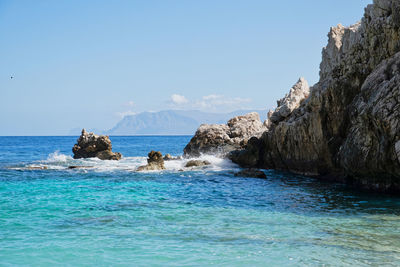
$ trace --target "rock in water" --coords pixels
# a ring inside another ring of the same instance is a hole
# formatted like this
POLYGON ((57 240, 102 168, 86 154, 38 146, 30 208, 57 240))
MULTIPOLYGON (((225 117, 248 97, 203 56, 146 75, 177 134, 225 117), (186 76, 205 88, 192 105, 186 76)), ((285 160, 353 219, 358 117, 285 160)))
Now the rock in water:
POLYGON ((164 159, 164 161, 174 160, 174 156, 173 158, 170 154, 166 154, 163 159, 164 159))
POLYGON ((210 165, 212 164, 208 161, 206 160, 192 160, 188 161, 185 165, 185 167, 200 167, 210 165))
POLYGON ((255 178, 259 178, 266 179, 267 178, 266 174, 262 171, 258 169, 255 169, 251 168, 249 169, 245 169, 235 173, 234 175, 237 177, 244 177, 255 178))
POLYGON ((265 128, 260 120, 258 113, 253 112, 242 116, 235 117, 228 121, 226 125, 220 125, 214 124, 210 125, 204 124, 199 127, 194 136, 186 146, 184 149, 184 156, 198 157, 202 154, 215 154, 224 155, 233 150, 243 148, 251 137, 257 135, 261 135, 265 128))
POLYGON ((89 133, 83 128, 81 135, 78 139, 72 150, 74 154, 74 159, 85 158, 91 158, 96 157, 103 160, 118 160, 122 157, 121 153, 116 152, 116 153, 112 152, 112 147, 111 142, 108 136, 100 135, 96 135, 93 133, 89 133))
POLYGON ((166 154, 163 159, 165 160, 163 161, 166 161, 179 160, 183 157, 181 156, 174 157, 169 154, 166 154))
POLYGON ((137 168, 137 171, 146 171, 159 170, 163 170, 165 169, 163 156, 162 156, 161 152, 157 151, 152 151, 148 153, 148 158, 147 160, 148 164, 137 168))
POLYGON ((87 169, 94 168, 94 166, 83 166, 71 165, 73 166, 68 166, 68 169, 87 169))
POLYGON ((248 142, 245 149, 232 151, 228 154, 228 158, 232 160, 233 162, 238 163, 241 167, 248 168, 254 167, 258 165, 259 160, 260 156, 260 147, 262 146, 261 142, 258 138, 254 137, 252 137, 248 142))
POLYGON ((400 74, 399 70, 400 62, 400 19, 400 0, 374 0, 374 3, 367 6, 363 20, 349 27, 339 26, 333 27, 328 35, 328 45, 323 49, 319 82, 311 88, 309 96, 287 116, 286 111, 281 113, 282 108, 272 113, 268 130, 257 140, 251 141, 245 150, 231 153, 232 160, 244 166, 278 169, 347 182, 359 187, 388 192, 400 192, 400 164, 399 160, 400 150, 400 74))

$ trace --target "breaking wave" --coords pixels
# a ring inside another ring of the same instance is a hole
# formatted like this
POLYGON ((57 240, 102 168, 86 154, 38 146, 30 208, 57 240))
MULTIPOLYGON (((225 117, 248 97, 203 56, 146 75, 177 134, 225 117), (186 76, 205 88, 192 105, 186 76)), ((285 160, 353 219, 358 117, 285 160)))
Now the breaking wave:
MULTIPOLYGON (((63 154, 58 151, 56 151, 48 155, 47 159, 42 161, 34 162, 10 169, 27 170, 62 170, 77 171, 81 170, 88 171, 104 172, 123 171, 134 172, 140 166, 147 164, 147 157, 123 157, 120 161, 108 160, 101 160, 97 158, 75 159, 72 156, 63 154)), ((166 169, 161 171, 150 171, 153 172, 171 172, 194 171, 220 171, 236 169, 239 167, 227 159, 212 155, 204 155, 194 158, 181 158, 174 160, 165 161, 165 165, 166 169), (211 163, 210 165, 199 167, 194 167, 186 168, 185 165, 190 160, 205 160, 211 163)))
POLYGON ((43 161, 49 163, 65 163, 74 159, 71 156, 63 154, 61 154, 59 150, 56 151, 48 155, 47 160, 43 161))

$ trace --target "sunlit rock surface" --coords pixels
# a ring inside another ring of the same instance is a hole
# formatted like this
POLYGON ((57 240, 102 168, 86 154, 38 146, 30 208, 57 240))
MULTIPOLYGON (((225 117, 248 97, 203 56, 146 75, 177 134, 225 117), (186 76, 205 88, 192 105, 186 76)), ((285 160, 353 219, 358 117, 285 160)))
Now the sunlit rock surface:
POLYGON ((103 160, 118 160, 122 157, 121 153, 116 152, 116 153, 112 152, 112 146, 111 141, 108 136, 100 135, 96 135, 92 132, 88 133, 85 129, 83 129, 81 135, 74 146, 72 150, 74 155, 74 159, 85 158, 91 158, 96 157, 103 160))
POLYGON ((399 157, 400 153, 399 104, 399 73, 400 57, 397 53, 400 49, 400 1, 376 0, 365 9, 365 14, 361 21, 349 27, 339 26, 331 28, 328 37, 328 45, 323 49, 319 82, 312 87, 307 98, 288 115, 274 112, 267 123, 268 129, 261 137, 250 140, 245 150, 233 151, 229 158, 243 166, 280 169, 298 173, 347 182, 359 187, 388 192, 400 192, 400 172, 399 157))

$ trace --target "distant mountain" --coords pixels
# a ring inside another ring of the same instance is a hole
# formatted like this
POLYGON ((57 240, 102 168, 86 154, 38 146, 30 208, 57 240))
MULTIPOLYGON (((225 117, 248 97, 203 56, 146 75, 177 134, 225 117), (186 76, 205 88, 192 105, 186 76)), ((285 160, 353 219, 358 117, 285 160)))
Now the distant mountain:
POLYGON ((212 124, 219 124, 226 123, 231 118, 240 115, 255 111, 259 113, 262 121, 266 119, 267 110, 240 110, 229 113, 210 113, 193 110, 164 110, 166 111, 152 112, 143 112, 138 114, 126 116, 120 121, 110 130, 105 133, 111 135, 193 135, 198 127, 203 123, 212 124))

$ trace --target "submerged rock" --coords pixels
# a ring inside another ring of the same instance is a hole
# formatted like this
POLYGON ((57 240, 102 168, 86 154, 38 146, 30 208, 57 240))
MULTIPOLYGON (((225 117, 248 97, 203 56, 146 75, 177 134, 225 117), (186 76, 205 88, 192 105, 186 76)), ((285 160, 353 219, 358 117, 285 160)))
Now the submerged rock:
POLYGON ((152 151, 148 153, 148 158, 147 160, 148 164, 137 168, 137 171, 148 171, 159 170, 163 170, 165 169, 163 156, 162 156, 161 152, 157 151, 152 151))
POLYGON ((258 169, 251 168, 249 169, 245 169, 235 173, 234 175, 237 177, 242 177, 257 178, 261 178, 265 179, 267 178, 266 174, 262 171, 258 169))
POLYGON ((166 154, 163 159, 165 160, 163 161, 173 160, 174 159, 170 154, 166 154))
POLYGON ((94 168, 94 166, 79 166, 71 165, 73 166, 68 166, 68 169, 87 169, 94 168))
POLYGON ((211 165, 211 163, 209 161, 205 160, 192 160, 188 161, 185 165, 185 167, 199 167, 204 166, 211 165))
POLYGON ((180 160, 181 158, 181 156, 174 157, 169 154, 167 154, 163 157, 164 161, 176 160, 180 160))
POLYGON ((308 97, 304 100, 287 116, 286 112, 281 113, 282 108, 272 114, 268 130, 257 140, 250 142, 245 150, 234 152, 229 155, 233 161, 247 167, 274 168, 329 179, 347 182, 359 187, 388 192, 400 192, 400 94, 400 54, 396 53, 400 51, 400 1, 388 0, 374 0, 374 4, 368 5, 363 20, 349 27, 339 26, 331 28, 328 44, 323 50, 319 82, 313 86, 308 97))
POLYGON ((30 166, 25 168, 27 169, 25 170, 46 170, 49 168, 46 166, 30 166))
POLYGON ((184 156, 189 157, 197 157, 203 154, 214 154, 225 155, 231 151, 244 147, 249 139, 253 136, 260 135, 265 129, 262 122, 260 120, 258 113, 254 112, 241 116, 235 117, 228 121, 226 125, 221 124, 221 125, 214 124, 210 125, 204 124, 199 127, 194 136, 186 146, 184 149, 184 156))
POLYGON ((122 157, 121 153, 116 152, 116 153, 112 152, 112 148, 111 141, 108 136, 100 135, 96 135, 93 133, 89 133, 83 128, 81 135, 78 139, 72 150, 74 154, 74 159, 85 158, 91 158, 96 157, 103 160, 118 160, 122 157))

